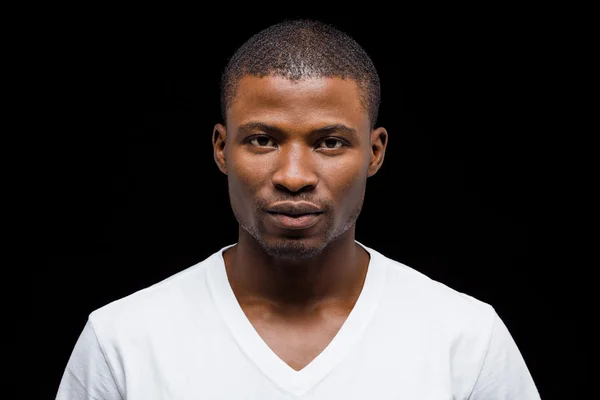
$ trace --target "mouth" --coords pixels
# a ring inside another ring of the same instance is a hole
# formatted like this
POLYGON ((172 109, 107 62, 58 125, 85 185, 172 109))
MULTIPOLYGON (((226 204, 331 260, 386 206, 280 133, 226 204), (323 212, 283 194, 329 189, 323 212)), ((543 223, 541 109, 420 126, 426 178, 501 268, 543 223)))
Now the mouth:
POLYGON ((298 230, 301 229, 307 229, 315 225, 319 222, 322 212, 314 213, 296 214, 292 214, 272 212, 267 212, 270 216, 271 221, 276 225, 284 229, 298 230))

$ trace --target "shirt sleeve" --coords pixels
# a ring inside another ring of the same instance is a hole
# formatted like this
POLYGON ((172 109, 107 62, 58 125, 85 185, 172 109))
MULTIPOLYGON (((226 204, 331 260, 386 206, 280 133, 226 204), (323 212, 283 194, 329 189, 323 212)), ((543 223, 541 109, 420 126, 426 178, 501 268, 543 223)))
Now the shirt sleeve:
POLYGON ((501 318, 495 313, 494 322, 488 347, 482 367, 469 400, 540 400, 540 396, 529 370, 513 338, 501 318))
POLYGON ((56 400, 122 400, 122 397, 115 382, 111 369, 105 357, 92 323, 89 318, 75 345, 64 372, 57 393, 56 400))

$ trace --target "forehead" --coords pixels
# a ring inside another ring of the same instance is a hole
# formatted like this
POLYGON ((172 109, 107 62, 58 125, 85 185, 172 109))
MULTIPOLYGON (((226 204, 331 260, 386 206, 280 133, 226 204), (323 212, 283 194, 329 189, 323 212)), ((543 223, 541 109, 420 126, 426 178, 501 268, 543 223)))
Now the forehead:
POLYGON ((306 123, 331 122, 344 123, 352 125, 359 130, 368 125, 368 114, 362 105, 360 88, 355 80, 336 78, 307 78, 294 81, 284 77, 274 76, 259 77, 245 75, 240 81, 235 95, 227 111, 227 120, 237 125, 258 119, 282 120, 282 122, 306 123))

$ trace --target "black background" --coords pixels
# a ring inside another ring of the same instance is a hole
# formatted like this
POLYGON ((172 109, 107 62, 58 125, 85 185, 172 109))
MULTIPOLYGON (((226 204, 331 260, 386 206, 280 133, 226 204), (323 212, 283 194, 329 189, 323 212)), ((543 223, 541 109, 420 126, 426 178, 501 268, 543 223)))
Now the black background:
POLYGON ((251 35, 283 18, 302 17, 320 18, 351 34, 370 54, 381 76, 382 96, 379 124, 388 128, 389 142, 383 169, 368 181, 364 207, 357 225, 357 240, 454 288, 493 305, 515 338, 543 398, 574 398, 582 366, 576 362, 576 318, 564 299, 573 295, 572 282, 556 273, 567 266, 559 263, 551 231, 562 222, 555 206, 560 202, 551 188, 559 168, 548 152, 555 114, 546 106, 556 98, 556 83, 549 83, 554 46, 560 39, 560 24, 545 24, 543 14, 521 10, 472 10, 451 9, 413 14, 400 10, 350 16, 283 12, 275 16, 212 14, 192 16, 185 20, 134 16, 118 21, 117 10, 105 19, 85 14, 67 28, 56 25, 57 38, 51 63, 57 72, 49 75, 47 98, 53 114, 48 121, 54 133, 47 137, 47 158, 43 167, 45 219, 41 225, 49 257, 36 277, 33 300, 36 323, 46 330, 40 336, 44 374, 39 386, 43 398, 53 398, 71 350, 91 310, 152 284, 198 262, 236 239, 237 225, 230 208, 225 177, 214 164, 211 135, 214 124, 220 122, 219 78, 229 56, 251 35))

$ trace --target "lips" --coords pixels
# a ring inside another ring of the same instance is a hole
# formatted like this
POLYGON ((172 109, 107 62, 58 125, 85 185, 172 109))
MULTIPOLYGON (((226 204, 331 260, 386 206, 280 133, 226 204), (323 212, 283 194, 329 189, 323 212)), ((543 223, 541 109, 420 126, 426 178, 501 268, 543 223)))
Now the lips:
POLYGON ((312 203, 304 202, 283 202, 270 206, 266 211, 271 213, 282 214, 294 217, 299 216, 310 214, 316 214, 323 213, 323 209, 316 205, 312 203))
POLYGON ((302 229, 307 229, 315 225, 320 219, 322 213, 315 213, 292 215, 285 214, 281 213, 277 213, 269 212, 269 215, 274 224, 282 228, 287 229, 291 229, 295 230, 302 229))
POLYGON ((324 210, 315 204, 306 202, 281 202, 271 206, 266 210, 269 214, 271 221, 280 228, 297 230, 300 229, 306 229, 315 225, 320 219, 321 214, 323 214, 324 210))

